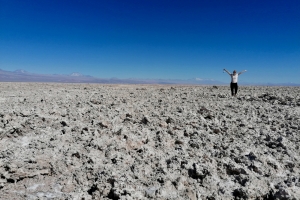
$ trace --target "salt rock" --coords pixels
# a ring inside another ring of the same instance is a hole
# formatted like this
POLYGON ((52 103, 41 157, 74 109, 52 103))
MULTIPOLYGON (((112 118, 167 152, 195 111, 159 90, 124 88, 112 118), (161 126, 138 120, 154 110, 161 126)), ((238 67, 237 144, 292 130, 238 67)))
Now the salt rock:
POLYGON ((273 87, 241 86, 237 97, 231 98, 229 86, 218 86, 217 90, 209 86, 182 86, 146 85, 142 87, 137 85, 64 84, 51 83, 2 83, 0 87, 1 93, 0 134, 0 196, 5 199, 168 199, 300 199, 299 160, 300 150, 298 146, 300 121, 299 95, 300 89, 296 87, 273 87))

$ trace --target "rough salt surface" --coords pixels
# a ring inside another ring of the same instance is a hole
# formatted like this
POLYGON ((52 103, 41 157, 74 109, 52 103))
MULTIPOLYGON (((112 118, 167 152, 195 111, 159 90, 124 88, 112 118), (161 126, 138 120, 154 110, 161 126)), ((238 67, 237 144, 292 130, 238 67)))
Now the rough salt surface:
POLYGON ((129 85, 67 84, 29 83, 0 83, 0 195, 4 199, 173 199, 300 199, 300 87, 240 87, 238 97, 232 99, 228 86, 185 86, 129 85))

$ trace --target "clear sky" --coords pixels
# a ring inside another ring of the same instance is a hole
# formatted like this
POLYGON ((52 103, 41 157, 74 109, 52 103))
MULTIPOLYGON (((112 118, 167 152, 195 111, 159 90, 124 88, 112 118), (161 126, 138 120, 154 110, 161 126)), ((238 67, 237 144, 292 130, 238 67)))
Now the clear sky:
POLYGON ((241 71, 245 69, 249 71, 240 77, 239 81, 258 83, 262 82, 283 83, 289 82, 300 83, 300 0, 166 0, 28 0, 0 0, 0 69, 11 71, 22 69, 33 73, 60 74, 68 74, 76 72, 101 78, 142 78, 187 79, 193 78, 212 79, 225 82, 230 82, 229 76, 221 71, 224 69, 241 71))

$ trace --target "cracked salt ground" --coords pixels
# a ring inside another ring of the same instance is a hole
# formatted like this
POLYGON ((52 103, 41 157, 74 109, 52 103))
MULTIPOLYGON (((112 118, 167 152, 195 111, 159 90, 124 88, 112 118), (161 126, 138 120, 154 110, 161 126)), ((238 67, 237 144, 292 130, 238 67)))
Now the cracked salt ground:
POLYGON ((1 83, 0 104, 0 199, 300 199, 300 149, 300 100, 298 87, 240 87, 239 97, 231 98, 229 87, 197 86, 111 85, 84 84, 19 83, 1 83))

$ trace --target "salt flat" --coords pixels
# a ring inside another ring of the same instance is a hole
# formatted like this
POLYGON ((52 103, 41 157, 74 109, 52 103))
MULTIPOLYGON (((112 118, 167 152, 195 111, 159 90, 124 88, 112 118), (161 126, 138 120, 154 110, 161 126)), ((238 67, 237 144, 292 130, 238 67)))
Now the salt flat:
POLYGON ((240 87, 237 98, 231 98, 229 86, 130 85, 68 84, 44 83, 0 83, 0 189, 0 197, 6 199, 186 199, 300 199, 300 87, 240 87))

